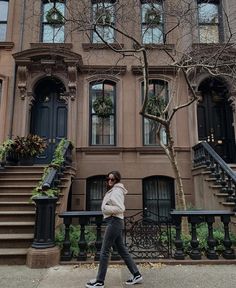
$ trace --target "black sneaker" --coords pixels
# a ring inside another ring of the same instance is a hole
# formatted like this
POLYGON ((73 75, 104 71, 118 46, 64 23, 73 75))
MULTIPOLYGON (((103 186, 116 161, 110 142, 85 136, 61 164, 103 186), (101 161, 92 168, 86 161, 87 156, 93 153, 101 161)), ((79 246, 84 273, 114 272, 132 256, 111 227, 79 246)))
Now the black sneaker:
POLYGON ((91 281, 86 284, 86 288, 90 288, 97 287, 104 288, 104 283, 100 282, 99 282, 95 279, 91 280, 89 280, 91 281))
POLYGON ((135 276, 134 276, 128 280, 126 282, 127 285, 132 285, 140 283, 142 283, 143 278, 142 277, 140 273, 139 275, 135 276))

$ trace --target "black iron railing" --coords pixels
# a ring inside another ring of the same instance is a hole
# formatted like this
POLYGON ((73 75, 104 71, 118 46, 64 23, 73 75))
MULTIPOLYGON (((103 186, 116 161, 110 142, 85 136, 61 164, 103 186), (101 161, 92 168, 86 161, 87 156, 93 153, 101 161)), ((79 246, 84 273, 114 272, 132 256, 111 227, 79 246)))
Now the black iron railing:
POLYGON ((208 171, 210 172, 210 176, 215 179, 216 184, 221 185, 220 193, 228 193, 226 202, 232 202, 236 204, 236 174, 225 162, 212 148, 207 142, 203 141, 193 147, 194 155, 193 163, 194 167, 205 166, 208 171))
POLYGON ((72 225, 72 221, 75 220, 80 226, 80 237, 78 241, 79 255, 78 253, 77 260, 80 261, 86 261, 88 256, 87 255, 87 250, 88 244, 85 235, 85 230, 86 226, 91 225, 91 222, 95 223, 96 227, 95 255, 94 259, 95 261, 99 260, 101 247, 102 243, 101 227, 103 222, 103 214, 99 211, 69 211, 71 212, 66 212, 59 214, 59 218, 63 218, 63 222, 65 227, 65 235, 63 243, 63 247, 61 251, 61 261, 68 261, 72 259, 71 245, 70 232, 70 226, 72 225))
POLYGON ((223 223, 224 233, 224 239, 222 243, 224 247, 222 255, 225 259, 235 259, 235 253, 232 247, 232 242, 230 238, 229 227, 230 219, 234 214, 233 212, 217 210, 209 211, 211 210, 198 210, 194 211, 172 211, 171 214, 176 231, 175 246, 174 259, 181 260, 185 259, 186 255, 182 238, 181 229, 181 225, 183 217, 187 217, 189 223, 191 228, 191 233, 190 250, 189 255, 191 259, 196 260, 201 259, 203 254, 200 248, 199 243, 197 232, 197 226, 201 223, 206 223, 208 230, 207 242, 206 257, 211 260, 220 258, 216 250, 217 241, 214 237, 213 230, 213 225, 216 219, 217 219, 223 223))
POLYGON ((49 189, 50 188, 56 188, 60 183, 60 179, 63 174, 65 170, 65 167, 71 165, 72 161, 72 152, 73 146, 70 141, 66 141, 63 147, 62 156, 63 154, 64 161, 60 167, 56 167, 53 165, 48 167, 47 169, 47 173, 42 182, 42 189, 45 190, 49 189))

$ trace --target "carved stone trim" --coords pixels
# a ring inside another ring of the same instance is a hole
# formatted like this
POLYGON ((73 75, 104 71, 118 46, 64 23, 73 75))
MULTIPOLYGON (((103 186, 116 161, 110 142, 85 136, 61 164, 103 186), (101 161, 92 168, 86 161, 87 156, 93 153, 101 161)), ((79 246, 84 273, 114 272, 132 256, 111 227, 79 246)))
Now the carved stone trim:
POLYGON ((69 81, 68 83, 69 95, 71 98, 71 100, 75 100, 76 93, 77 89, 77 67, 75 66, 68 66, 68 77, 69 81))
MULTIPOLYGON (((157 74, 165 74, 175 75, 177 70, 175 67, 169 66, 149 66, 149 73, 150 75, 157 74)), ((140 66, 133 66, 132 65, 131 70, 134 75, 142 75, 143 73, 142 67, 140 66)))
POLYGON ((22 100, 24 100, 26 96, 27 79, 27 67, 25 66, 18 66, 18 83, 17 87, 19 88, 20 92, 20 96, 22 100))
POLYGON ((231 94, 229 98, 228 99, 229 102, 231 107, 232 107, 232 110, 235 114, 236 110, 236 92, 232 94, 231 94))

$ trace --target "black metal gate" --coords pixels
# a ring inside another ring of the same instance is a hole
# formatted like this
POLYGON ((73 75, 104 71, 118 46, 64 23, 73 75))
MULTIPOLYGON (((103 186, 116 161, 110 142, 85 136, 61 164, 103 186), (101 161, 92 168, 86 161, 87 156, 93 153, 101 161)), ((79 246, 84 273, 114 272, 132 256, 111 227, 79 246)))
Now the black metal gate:
POLYGON ((125 218, 125 227, 124 232, 125 242, 130 252, 134 258, 151 259, 170 258, 172 250, 171 243, 171 225, 167 217, 161 217, 151 212, 145 211, 145 215, 142 211, 132 216, 125 218))

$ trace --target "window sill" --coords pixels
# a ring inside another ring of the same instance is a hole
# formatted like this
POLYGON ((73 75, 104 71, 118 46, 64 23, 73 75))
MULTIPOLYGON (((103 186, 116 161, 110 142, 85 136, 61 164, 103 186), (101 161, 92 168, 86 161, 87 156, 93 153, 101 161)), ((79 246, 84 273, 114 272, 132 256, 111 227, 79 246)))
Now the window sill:
POLYGON ((14 47, 14 43, 12 42, 6 42, 2 41, 4 42, 0 42, 0 49, 10 50, 14 47))
MULTIPOLYGON (((151 44, 142 44, 142 46, 143 46, 147 49, 165 50, 171 51, 173 50, 175 45, 173 44, 155 44, 149 43, 151 44)), ((139 49, 139 46, 136 44, 133 45, 134 49, 139 49)))
POLYGON ((30 43, 31 48, 54 48, 52 49, 57 48, 62 48, 67 50, 71 50, 73 46, 72 43, 46 43, 41 42, 37 43, 30 43))
MULTIPOLYGON (((84 51, 89 51, 95 49, 112 49, 110 48, 105 44, 103 43, 82 43, 82 47, 84 51)), ((110 43, 110 46, 115 49, 119 50, 123 48, 124 46, 124 44, 112 43, 110 43)))

